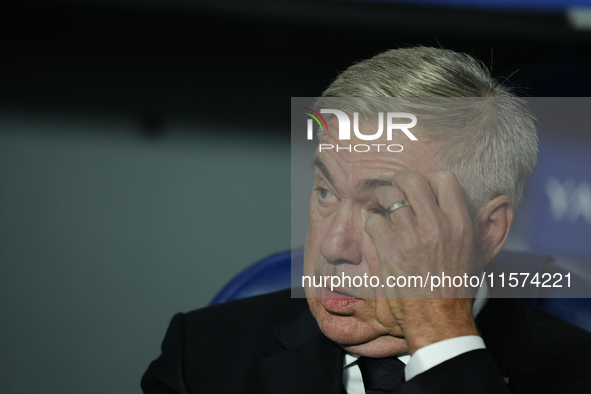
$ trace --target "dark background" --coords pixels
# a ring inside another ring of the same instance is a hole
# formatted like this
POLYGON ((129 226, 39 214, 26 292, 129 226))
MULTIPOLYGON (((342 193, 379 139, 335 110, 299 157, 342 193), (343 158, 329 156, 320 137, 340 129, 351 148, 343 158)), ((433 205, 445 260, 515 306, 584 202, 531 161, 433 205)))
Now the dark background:
POLYGON ((469 53, 482 60, 499 77, 508 77, 529 96, 586 96, 590 92, 591 78, 588 68, 591 52, 591 32, 574 31, 561 13, 488 10, 447 7, 415 7, 395 4, 309 1, 187 1, 55 2, 7 1, 2 7, 1 106, 6 107, 54 110, 74 110, 143 116, 146 133, 155 133, 158 125, 169 118, 178 116, 274 126, 285 119, 287 112, 283 100, 293 96, 316 96, 333 80, 336 74, 354 62, 395 47, 414 45, 439 46, 469 53))
MULTIPOLYGON (((290 198, 289 97, 317 96, 346 66, 390 48, 413 45, 439 46, 473 54, 525 96, 590 96, 591 32, 574 30, 561 12, 414 6, 410 4, 318 1, 3 1, 0 9, 0 391, 4 393, 139 393, 139 380, 149 361, 156 357, 167 323, 174 313, 206 305, 229 277, 263 256, 290 248, 290 198)), ((517 221, 512 247, 527 250, 527 220, 517 221)))

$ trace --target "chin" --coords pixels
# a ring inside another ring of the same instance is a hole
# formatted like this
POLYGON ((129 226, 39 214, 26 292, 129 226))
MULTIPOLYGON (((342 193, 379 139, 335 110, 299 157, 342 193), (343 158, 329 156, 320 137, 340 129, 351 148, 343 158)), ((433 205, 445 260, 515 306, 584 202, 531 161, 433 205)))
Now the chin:
POLYGON ((374 340, 363 344, 355 345, 341 346, 345 351, 362 356, 376 358, 380 358, 398 356, 408 353, 408 346, 405 338, 387 337, 382 336, 374 340))
MULTIPOLYGON (((400 355, 408 351, 407 343, 402 335, 397 335, 398 330, 393 330, 379 324, 375 318, 367 319, 366 311, 351 311, 347 314, 338 314, 327 311, 323 306, 320 299, 308 299, 310 309, 324 335, 336 343, 348 352, 363 356, 379 358, 400 355)), ((363 309, 360 305, 358 309, 363 309)))

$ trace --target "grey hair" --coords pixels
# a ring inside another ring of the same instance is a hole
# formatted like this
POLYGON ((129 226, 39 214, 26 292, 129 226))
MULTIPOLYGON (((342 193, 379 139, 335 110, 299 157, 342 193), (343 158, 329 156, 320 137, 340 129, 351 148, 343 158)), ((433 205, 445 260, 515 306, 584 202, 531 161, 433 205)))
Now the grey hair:
POLYGON ((338 76, 315 103, 315 108, 339 108, 350 113, 354 110, 369 120, 375 110, 384 111, 392 107, 392 97, 399 97, 397 108, 406 107, 426 115, 422 119, 426 120, 416 132, 423 136, 439 143, 439 158, 445 167, 457 176, 465 194, 470 212, 474 215, 483 204, 500 195, 508 195, 515 207, 521 199, 526 178, 532 171, 537 160, 538 140, 533 118, 524 100, 516 97, 511 90, 492 77, 485 65, 466 54, 443 49, 423 47, 413 47, 390 50, 351 66, 338 76), (370 98, 351 101, 344 98, 370 98), (440 99, 426 99, 436 97, 440 99))

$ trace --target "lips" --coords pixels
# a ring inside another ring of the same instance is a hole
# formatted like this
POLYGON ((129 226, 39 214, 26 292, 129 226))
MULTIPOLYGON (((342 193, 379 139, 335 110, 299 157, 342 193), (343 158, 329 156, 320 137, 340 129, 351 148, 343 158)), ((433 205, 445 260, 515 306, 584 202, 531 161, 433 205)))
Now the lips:
POLYGON ((349 308, 353 305, 363 300, 354 296, 343 289, 337 288, 333 289, 333 291, 324 287, 321 302, 325 309, 330 312, 340 314, 346 313, 349 308))

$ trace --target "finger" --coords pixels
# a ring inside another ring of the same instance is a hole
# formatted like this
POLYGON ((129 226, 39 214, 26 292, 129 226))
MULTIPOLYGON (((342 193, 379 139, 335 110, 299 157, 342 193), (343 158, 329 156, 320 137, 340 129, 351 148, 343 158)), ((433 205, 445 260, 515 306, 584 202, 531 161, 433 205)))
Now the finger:
MULTIPOLYGON (((384 216, 377 214, 372 214, 367 220, 365 224, 365 232, 369 235, 373 242, 379 259, 383 268, 390 259, 395 259, 398 254, 395 243, 396 235, 393 231, 392 226, 384 216)), ((389 267, 388 271, 392 271, 393 267, 389 267)))
POLYGON ((457 177, 451 171, 443 170, 437 170, 425 174, 425 177, 433 191, 433 193, 437 199, 439 206, 443 212, 452 217, 470 217, 466 200, 462 189, 457 177))
POLYGON ((397 172, 392 179, 392 183, 400 189, 406 197, 412 207, 417 220, 419 224, 430 224, 437 220, 441 214, 437 199, 427 179, 421 174, 414 171, 403 170, 397 172))
POLYGON ((404 206, 389 212, 386 210, 395 203, 406 200, 406 197, 400 188, 395 185, 391 186, 383 186, 375 189, 372 196, 374 203, 384 209, 384 216, 390 220, 394 226, 394 231, 403 231, 411 226, 416 228, 416 218, 410 206, 404 206))

